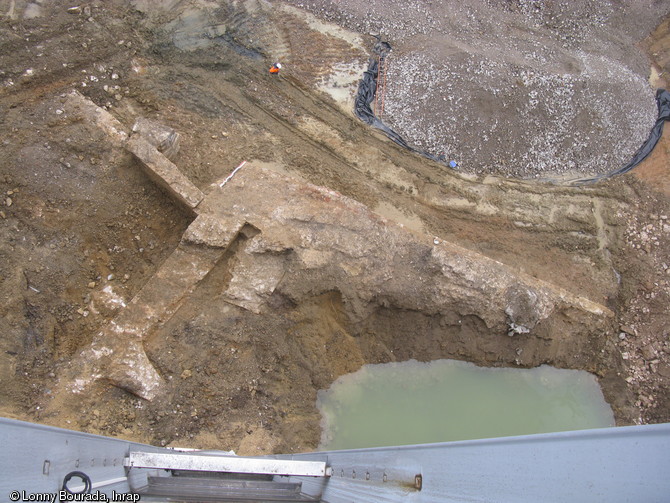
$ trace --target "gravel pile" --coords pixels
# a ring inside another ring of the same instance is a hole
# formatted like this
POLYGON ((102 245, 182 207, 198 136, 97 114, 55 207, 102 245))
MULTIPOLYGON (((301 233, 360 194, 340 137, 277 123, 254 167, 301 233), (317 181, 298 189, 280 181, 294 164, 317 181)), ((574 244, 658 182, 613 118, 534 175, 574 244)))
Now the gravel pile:
POLYGON ((670 10, 670 4, 643 0, 614 1, 560 0, 465 0, 458 2, 379 0, 325 0, 309 2, 290 0, 290 4, 304 8, 321 17, 364 34, 379 34, 395 48, 389 58, 383 120, 416 147, 457 161, 462 172, 527 178, 593 175, 609 172, 626 164, 647 136, 657 116, 653 89, 648 85, 649 63, 634 44, 646 36, 670 10))

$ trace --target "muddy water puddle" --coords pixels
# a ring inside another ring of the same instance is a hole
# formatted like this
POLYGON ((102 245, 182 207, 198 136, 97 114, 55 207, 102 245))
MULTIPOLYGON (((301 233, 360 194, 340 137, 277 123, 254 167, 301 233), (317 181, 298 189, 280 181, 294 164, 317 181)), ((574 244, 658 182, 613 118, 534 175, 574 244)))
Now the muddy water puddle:
POLYGON ((357 372, 340 377, 330 388, 319 392, 317 404, 323 419, 321 449, 341 449, 449 441, 574 430, 615 426, 612 410, 605 401, 596 378, 585 371, 557 369, 546 365, 532 369, 486 368, 455 360, 440 360, 427 363, 413 361, 378 365, 366 365, 357 372))

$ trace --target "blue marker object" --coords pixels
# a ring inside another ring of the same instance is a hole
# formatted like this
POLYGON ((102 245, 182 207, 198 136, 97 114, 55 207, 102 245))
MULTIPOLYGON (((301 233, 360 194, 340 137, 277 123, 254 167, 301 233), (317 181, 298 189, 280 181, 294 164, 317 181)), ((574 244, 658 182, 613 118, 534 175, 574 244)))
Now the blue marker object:
POLYGON ((452 168, 456 168, 458 165, 456 161, 452 160, 449 162, 449 166, 452 168))

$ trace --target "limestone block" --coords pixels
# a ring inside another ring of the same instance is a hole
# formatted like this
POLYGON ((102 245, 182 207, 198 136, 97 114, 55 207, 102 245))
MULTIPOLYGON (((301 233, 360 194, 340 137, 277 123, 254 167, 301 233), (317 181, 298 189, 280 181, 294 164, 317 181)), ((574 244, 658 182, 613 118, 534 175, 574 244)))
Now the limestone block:
POLYGON ((105 132, 114 146, 123 146, 128 139, 128 135, 124 129, 124 126, 106 110, 98 106, 90 100, 76 91, 72 91, 68 96, 63 108, 67 115, 74 117, 78 116, 90 123, 95 125, 105 132))
POLYGON ((151 119, 140 117, 136 121, 132 128, 133 133, 142 136, 151 144, 155 146, 157 150, 171 160, 174 158, 179 151, 180 145, 180 135, 173 129, 157 121, 151 119))
POLYGON ((232 277, 226 290, 223 295, 226 301, 259 314, 268 296, 272 294, 286 272, 285 258, 279 255, 269 254, 253 255, 247 251, 240 254, 239 261, 232 271, 232 277))
POLYGON ((133 135, 127 143, 126 147, 142 164, 151 178, 171 195, 190 209, 194 211, 204 197, 203 193, 166 157, 155 148, 148 140, 141 136, 133 135))

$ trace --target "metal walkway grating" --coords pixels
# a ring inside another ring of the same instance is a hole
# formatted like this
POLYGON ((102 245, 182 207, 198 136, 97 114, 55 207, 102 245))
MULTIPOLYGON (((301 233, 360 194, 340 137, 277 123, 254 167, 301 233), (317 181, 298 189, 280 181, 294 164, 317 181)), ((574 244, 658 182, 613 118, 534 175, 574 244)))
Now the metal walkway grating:
MULTIPOLYGON (((300 493, 302 484, 282 482, 251 480, 225 479, 198 477, 178 477, 148 477, 148 485, 139 492, 143 497, 163 497, 162 501, 187 502, 308 502, 320 501, 300 493)), ((152 498, 145 499, 149 502, 152 498)))
POLYGON ((135 451, 131 451, 124 461, 125 466, 131 468, 156 468, 170 470, 184 470, 218 472, 260 474, 294 476, 304 476, 319 477, 330 476, 330 471, 325 462, 309 461, 283 460, 264 458, 248 458, 224 455, 215 455, 200 453, 184 453, 180 452, 168 453, 162 453, 135 451))
POLYGON ((330 476, 331 470, 324 461, 283 460, 268 458, 249 458, 200 452, 178 452, 162 453, 138 451, 130 451, 123 464, 130 469, 161 469, 170 472, 163 476, 148 476, 146 485, 138 490, 144 501, 195 502, 300 502, 319 501, 320 498, 301 494, 302 483, 273 480, 276 476, 299 476, 313 478, 320 478, 330 476))

